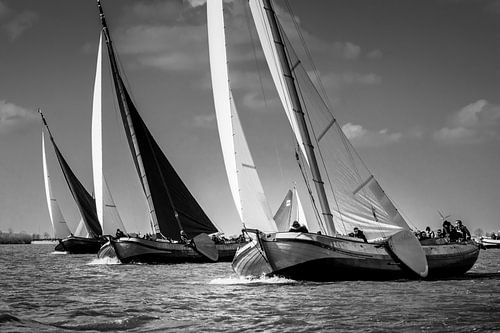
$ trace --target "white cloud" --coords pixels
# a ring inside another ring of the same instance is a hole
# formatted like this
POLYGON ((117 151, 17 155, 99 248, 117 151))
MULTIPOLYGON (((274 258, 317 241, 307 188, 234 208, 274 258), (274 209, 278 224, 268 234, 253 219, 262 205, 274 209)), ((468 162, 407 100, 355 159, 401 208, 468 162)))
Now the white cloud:
POLYGON ((12 103, 9 103, 4 100, 0 100, 0 133, 9 132, 27 123, 34 121, 38 118, 36 114, 29 110, 16 105, 12 103))
POLYGON ((127 54, 136 55, 139 63, 145 66, 157 68, 164 70, 183 70, 198 69, 208 63, 206 28, 201 26, 166 26, 144 25, 137 25, 123 32, 118 43, 120 50, 123 54, 127 54))
POLYGON ((352 60, 357 59, 361 53, 361 47, 350 42, 334 42, 332 48, 332 52, 336 55, 345 59, 352 60))
POLYGON ((38 14, 32 11, 24 11, 19 13, 15 13, 7 7, 4 4, 0 3, 0 17, 6 16, 7 18, 0 28, 7 34, 11 41, 16 39, 23 33, 28 29, 32 27, 39 17, 38 14))
POLYGON ((401 140, 403 134, 399 133, 389 133, 388 129, 383 129, 379 131, 372 131, 364 128, 360 125, 352 124, 353 123, 348 123, 342 126, 343 131, 347 137, 355 146, 362 147, 369 147, 380 146, 395 143, 401 140))
POLYGON ((479 100, 464 107, 456 112, 450 117, 445 126, 434 133, 434 139, 439 142, 447 144, 460 143, 475 143, 482 142, 494 139, 500 139, 500 106, 491 104, 485 100, 479 100))
POLYGON ((377 59, 382 58, 383 54, 381 50, 377 49, 370 51, 366 54, 367 59, 368 58, 371 59, 377 59))
POLYGON ((191 124, 195 127, 200 128, 212 129, 216 128, 216 118, 215 114, 210 114, 212 115, 196 115, 193 119, 193 123, 191 124))
MULTIPOLYGON (((338 90, 343 87, 350 85, 377 85, 381 83, 382 79, 379 75, 372 73, 360 74, 362 73, 334 73, 332 72, 321 76, 321 80, 325 88, 332 90, 338 90)), ((315 78, 315 75, 309 73, 310 78, 315 78)))

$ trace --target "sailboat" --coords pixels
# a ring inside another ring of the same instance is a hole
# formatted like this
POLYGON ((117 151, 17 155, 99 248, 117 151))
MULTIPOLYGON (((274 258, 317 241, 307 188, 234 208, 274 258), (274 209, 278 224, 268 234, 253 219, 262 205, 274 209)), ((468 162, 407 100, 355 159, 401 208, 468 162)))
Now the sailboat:
MULTIPOLYGON (((238 250, 232 263, 235 272, 244 277, 279 276, 299 280, 328 281, 348 279, 359 279, 379 280, 403 278, 432 278, 462 274, 469 270, 478 258, 479 248, 475 242, 450 243, 437 240, 431 244, 420 244, 403 217, 359 156, 324 101, 298 58, 278 20, 270 0, 249 0, 250 9, 271 75, 298 146, 299 163, 305 167, 304 180, 307 186, 314 182, 315 194, 310 196, 320 230, 316 233, 277 231, 276 222, 265 217, 244 220, 243 230, 252 240, 238 250), (349 235, 355 226, 363 229, 368 241, 349 235)), ((236 113, 236 108, 229 81, 223 8, 223 0, 207 1, 209 47, 214 99, 220 134, 233 125, 236 113)), ((232 137, 220 135, 223 154, 230 184, 236 182, 240 197, 262 198, 261 188, 252 189, 243 186, 237 169, 228 167, 240 153, 239 146, 233 143, 243 134, 240 128, 232 137), (229 145, 234 151, 225 153, 229 145)), ((237 208, 239 200, 233 193, 237 208)))
POLYGON ((106 43, 117 100, 129 146, 134 162, 147 202, 149 210, 149 216, 153 226, 153 235, 147 238, 133 237, 128 236, 110 239, 110 245, 114 248, 116 255, 121 262, 169 263, 186 262, 200 262, 231 261, 239 245, 237 241, 228 243, 216 244, 209 235, 220 232, 206 214, 180 178, 157 143, 142 119, 127 90, 118 67, 115 52, 100 1, 97 1, 102 27, 102 31, 106 43))
POLYGON ((63 215, 59 205, 52 191, 52 187, 51 180, 48 168, 45 145, 45 135, 42 131, 42 157, 44 180, 45 190, 48 210, 53 230, 53 239, 57 242, 54 244, 59 244, 59 240, 63 239, 71 234, 70 230, 63 215))
MULTIPOLYGON (((56 251, 65 251, 73 254, 96 253, 105 241, 102 237, 102 229, 97 218, 95 203, 94 199, 88 192, 75 175, 71 169, 57 146, 44 116, 40 110, 38 110, 41 116, 48 133, 62 171, 64 175, 69 188, 81 214, 86 229, 89 235, 88 237, 83 237, 75 236, 71 233, 59 241, 59 243, 56 247, 56 251)), ((61 212, 54 211, 51 206, 49 213, 52 209, 51 219, 56 218, 61 212)), ((44 171, 46 164, 44 160, 44 171)))

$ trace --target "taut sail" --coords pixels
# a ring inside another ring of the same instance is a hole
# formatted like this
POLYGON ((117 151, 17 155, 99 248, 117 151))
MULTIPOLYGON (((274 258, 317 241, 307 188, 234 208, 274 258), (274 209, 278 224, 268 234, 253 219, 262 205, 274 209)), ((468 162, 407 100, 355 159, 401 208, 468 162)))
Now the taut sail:
POLYGON ((47 129, 59 163, 71 192, 86 226, 87 230, 92 238, 97 238, 102 235, 102 229, 99 223, 97 216, 95 202, 92 196, 88 192, 75 175, 67 163, 56 144, 44 117, 40 110, 39 111, 42 117, 43 122, 47 129))
POLYGON ((179 240, 181 230, 187 233, 188 237, 193 237, 201 233, 215 233, 217 229, 207 216, 180 178, 156 142, 140 116, 122 80, 117 63, 112 43, 101 5, 98 0, 100 16, 107 47, 110 64, 121 116, 131 152, 148 204, 152 221, 156 232, 172 239, 179 240))
POLYGON ((59 239, 69 236, 71 232, 67 225, 57 201, 52 192, 50 176, 48 170, 45 146, 45 137, 42 131, 42 150, 43 168, 45 189, 48 209, 51 222, 53 227, 54 233, 54 238, 59 239))
POLYGON ((227 65, 227 57, 225 43, 224 23, 222 7, 222 2, 214 1, 207 1, 207 21, 209 41, 209 51, 213 93, 220 139, 227 173, 233 198, 242 222, 246 228, 252 228, 270 232, 278 230, 270 211, 269 206, 243 131, 240 123, 238 114, 230 88, 227 65))
POLYGON ((92 120, 92 158, 93 170, 94 190, 97 215, 103 231, 103 234, 112 235, 119 229, 125 232, 125 228, 110 192, 108 185, 104 177, 103 170, 103 157, 102 134, 102 32, 100 35, 97 60, 93 99, 92 120))

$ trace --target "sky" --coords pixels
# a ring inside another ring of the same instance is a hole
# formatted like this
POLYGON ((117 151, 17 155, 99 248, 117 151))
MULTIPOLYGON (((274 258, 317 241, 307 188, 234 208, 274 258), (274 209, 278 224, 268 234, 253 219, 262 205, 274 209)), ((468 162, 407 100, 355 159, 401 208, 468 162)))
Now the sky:
MULTIPOLYGON (((324 86, 334 114, 370 169, 410 223, 418 228, 438 228, 441 223, 438 210, 454 219, 460 219, 472 230, 496 231, 500 229, 500 8, 500 0, 368 1, 359 0, 315 1, 275 1, 279 16, 286 28, 293 26, 288 8, 292 11, 324 86)), ((41 233, 51 230, 44 190, 40 139, 42 127, 36 108, 43 110, 58 146, 83 184, 92 192, 90 137, 92 93, 100 23, 95 1, 31 0, 0 0, 0 208, 0 229, 41 233)), ((241 226, 228 186, 217 130, 210 82, 205 4, 203 0, 145 1, 102 0, 102 4, 126 80, 141 115, 168 158, 213 222, 228 234, 237 233, 241 226)), ((246 1, 227 1, 225 5, 231 82, 244 130, 272 210, 276 210, 293 181, 300 182, 293 154, 293 140, 264 60, 246 1)), ((106 59, 104 73, 104 171, 127 231, 148 232, 145 198, 132 162, 112 88, 109 67, 106 59)), ((49 148, 49 171, 53 180, 53 190, 70 228, 76 228, 79 216, 53 152, 49 148)))

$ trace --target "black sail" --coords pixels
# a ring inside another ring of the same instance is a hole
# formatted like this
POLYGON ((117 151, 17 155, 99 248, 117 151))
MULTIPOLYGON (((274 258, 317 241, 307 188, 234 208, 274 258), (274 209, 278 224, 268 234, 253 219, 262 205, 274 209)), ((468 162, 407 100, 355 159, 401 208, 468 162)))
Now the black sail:
POLYGON ((102 229, 97 216, 95 201, 93 197, 88 192, 75 175, 64 158, 51 135, 51 140, 58 160, 69 188, 77 205, 90 236, 97 239, 102 233, 102 229))
MULTIPOLYGON (((124 86, 122 85, 124 94, 135 132, 136 141, 138 145, 157 218, 160 229, 163 235, 173 239, 180 239, 180 233, 179 222, 183 230, 184 230, 190 238, 202 233, 213 233, 218 231, 188 189, 176 172, 144 123, 124 86), (175 216, 176 212, 178 214, 179 224, 175 216)), ((129 145, 132 145, 130 133, 124 112, 121 112, 129 143, 129 145)), ((135 166, 140 175, 137 159, 134 155, 135 166)))
POLYGON ((115 89, 121 116, 131 152, 149 206, 156 231, 169 238, 179 240, 181 230, 187 233, 187 236, 191 238, 201 233, 213 233, 218 231, 178 175, 155 140, 140 116, 126 89, 119 72, 114 51, 100 2, 98 0, 98 6, 105 36, 115 89))

